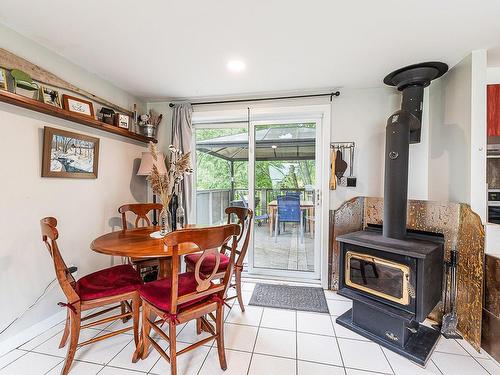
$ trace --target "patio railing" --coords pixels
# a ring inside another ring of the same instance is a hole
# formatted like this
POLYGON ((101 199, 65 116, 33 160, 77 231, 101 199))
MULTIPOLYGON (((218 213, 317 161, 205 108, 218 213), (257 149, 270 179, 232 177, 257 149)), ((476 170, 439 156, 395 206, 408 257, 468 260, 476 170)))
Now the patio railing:
MULTIPOLYGON (((230 204, 237 205, 246 205, 248 201, 248 189, 213 189, 209 190, 198 190, 196 196, 197 223, 203 225, 218 225, 226 222, 226 216, 224 211, 230 204)), ((260 216, 267 213, 267 205, 274 200, 276 200, 278 195, 283 195, 287 192, 300 192, 302 200, 314 201, 314 195, 313 191, 305 191, 305 189, 259 189, 255 191, 255 207, 256 215, 260 216)))

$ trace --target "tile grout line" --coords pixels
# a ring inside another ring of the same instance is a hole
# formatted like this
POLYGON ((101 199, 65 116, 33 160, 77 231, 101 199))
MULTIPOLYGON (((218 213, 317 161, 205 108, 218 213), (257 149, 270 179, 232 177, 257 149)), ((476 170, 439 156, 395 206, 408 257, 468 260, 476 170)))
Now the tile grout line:
POLYGON ((246 374, 249 375, 249 373, 251 366, 253 358, 257 340, 259 335, 260 327, 263 318, 264 312, 264 310, 263 310, 260 318, 259 325, 257 328, 256 336, 255 339, 248 367, 246 374))
POLYGON ((347 375, 347 372, 343 358, 342 353, 338 340, 335 329, 335 326, 332 319, 332 317, 330 314, 330 322, 335 335, 335 340, 337 344, 337 347, 339 351, 340 359, 341 357, 342 366, 344 370, 344 374, 347 375))
POLYGON ((488 374, 493 375, 495 374, 491 374, 489 370, 484 367, 481 363, 473 354, 469 353, 461 343, 457 340, 455 340, 459 346, 463 348, 475 361, 477 363, 478 363, 488 374))
POLYGON ((444 374, 434 361, 431 357, 430 360, 438 370, 440 373, 440 374, 444 375, 444 374))
POLYGON ((384 356, 384 357, 389 365, 390 368, 393 374, 393 375, 397 373, 395 372, 393 367, 381 345, 378 345, 378 346, 382 352, 384 356))

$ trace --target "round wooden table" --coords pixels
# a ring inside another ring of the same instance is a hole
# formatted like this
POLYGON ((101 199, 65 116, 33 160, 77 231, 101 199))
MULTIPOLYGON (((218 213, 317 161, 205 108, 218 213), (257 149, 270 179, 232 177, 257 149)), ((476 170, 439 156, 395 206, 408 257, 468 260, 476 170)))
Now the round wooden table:
MULTIPOLYGON (((158 278, 164 278, 168 276, 170 272, 170 259, 172 255, 172 248, 164 246, 163 239, 157 239, 150 237, 150 233, 159 230, 159 227, 146 227, 116 231, 101 236, 92 241, 90 248, 98 253, 115 256, 138 258, 158 258, 159 262, 158 278)), ((178 254, 182 255, 194 252, 198 248, 193 244, 179 244, 178 254)))

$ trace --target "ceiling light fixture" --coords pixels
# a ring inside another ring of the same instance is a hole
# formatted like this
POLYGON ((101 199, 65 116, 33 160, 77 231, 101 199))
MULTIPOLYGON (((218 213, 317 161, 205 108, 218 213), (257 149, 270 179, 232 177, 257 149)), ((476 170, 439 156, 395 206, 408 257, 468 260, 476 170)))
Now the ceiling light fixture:
POLYGON ((227 63, 227 67, 230 71, 238 73, 238 72, 242 72, 246 67, 245 63, 241 60, 231 60, 227 63))

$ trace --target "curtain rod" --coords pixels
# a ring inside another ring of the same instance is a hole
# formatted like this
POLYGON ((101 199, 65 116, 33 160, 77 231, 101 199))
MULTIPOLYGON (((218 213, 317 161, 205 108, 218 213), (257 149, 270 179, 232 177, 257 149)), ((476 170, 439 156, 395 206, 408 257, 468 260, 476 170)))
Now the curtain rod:
MULTIPOLYGON (((280 100, 315 97, 330 96, 330 101, 332 101, 334 96, 336 97, 340 96, 340 91, 335 91, 335 92, 319 94, 300 95, 296 96, 271 97, 264 98, 242 99, 229 100, 221 101, 203 102, 199 102, 191 103, 193 105, 205 105, 220 104, 233 103, 250 102, 259 101, 280 100)), ((174 103, 170 103, 169 106, 172 107, 176 104, 174 103)))

